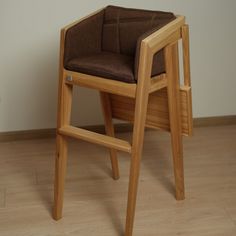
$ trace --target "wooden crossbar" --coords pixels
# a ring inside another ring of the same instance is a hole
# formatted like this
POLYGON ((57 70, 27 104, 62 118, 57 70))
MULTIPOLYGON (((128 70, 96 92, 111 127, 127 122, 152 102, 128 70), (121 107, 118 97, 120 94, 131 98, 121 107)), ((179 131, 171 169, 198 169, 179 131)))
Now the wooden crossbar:
POLYGON ((126 152, 131 153, 131 146, 129 142, 116 138, 101 134, 93 132, 83 129, 71 126, 67 125, 69 126, 63 126, 63 127, 59 129, 59 134, 67 136, 78 139, 82 139, 82 140, 101 145, 107 147, 126 152))
POLYGON ((97 89, 101 91, 119 95, 135 98, 136 92, 136 84, 127 83, 108 79, 106 79, 99 77, 80 73, 71 71, 65 70, 66 79, 66 83, 71 84, 78 85, 84 87, 95 89, 97 89))
POLYGON ((150 86, 149 93, 151 93, 155 91, 159 90, 167 86, 167 79, 166 74, 162 74, 158 76, 156 76, 151 78, 150 82, 150 86))

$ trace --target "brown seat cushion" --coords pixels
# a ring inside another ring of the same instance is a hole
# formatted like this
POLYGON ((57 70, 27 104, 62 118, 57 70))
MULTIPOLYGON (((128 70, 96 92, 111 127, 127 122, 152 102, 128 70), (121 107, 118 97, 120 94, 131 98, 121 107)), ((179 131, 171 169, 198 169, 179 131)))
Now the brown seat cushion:
MULTIPOLYGON (((125 8, 113 6, 108 6, 105 9, 81 22, 69 29, 66 33, 65 44, 64 67, 67 69, 93 75, 101 76, 105 78, 123 81, 125 82, 134 83, 138 80, 138 76, 139 58, 141 41, 156 30, 157 30, 176 18, 174 14, 169 12, 153 11, 146 10, 125 8)), ((158 75, 165 72, 163 51, 161 50, 154 55, 151 76, 158 75)))
POLYGON ((67 63, 67 69, 75 71, 82 73, 93 75, 106 78, 125 82, 130 83, 135 83, 133 69, 134 62, 134 58, 130 56, 115 53, 107 52, 102 52, 98 53, 92 54, 85 56, 81 56, 80 58, 76 58, 71 60, 67 63))

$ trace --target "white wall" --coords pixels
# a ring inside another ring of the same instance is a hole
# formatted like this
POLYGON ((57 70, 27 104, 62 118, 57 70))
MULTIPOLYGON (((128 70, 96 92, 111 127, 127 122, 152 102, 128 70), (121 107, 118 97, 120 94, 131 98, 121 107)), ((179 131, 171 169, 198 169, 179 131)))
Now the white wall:
MULTIPOLYGON (((18 130, 25 130, 55 127, 56 121, 57 90, 59 35, 59 28, 97 9, 109 4, 140 8, 167 10, 186 16, 191 28, 191 53, 194 117, 232 115, 236 115, 236 48, 235 44, 236 40, 236 0, 180 0, 176 1, 170 0, 142 0, 128 1, 123 0, 117 1, 112 0, 86 1, 73 0, 67 1, 57 0, 42 0, 38 1, 28 0, 0 0, 0 132, 18 130)), ((102 123, 99 100, 96 92, 85 89, 80 89, 75 92, 77 102, 74 107, 73 116, 74 123, 81 125, 98 124, 102 123)))

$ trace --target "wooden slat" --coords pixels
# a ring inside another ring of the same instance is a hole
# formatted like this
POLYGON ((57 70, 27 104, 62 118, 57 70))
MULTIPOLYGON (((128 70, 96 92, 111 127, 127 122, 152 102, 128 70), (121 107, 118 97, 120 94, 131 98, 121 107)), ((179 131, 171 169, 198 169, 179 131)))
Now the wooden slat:
POLYGON ((149 93, 151 93, 155 91, 159 90, 167 86, 167 81, 166 74, 161 74, 161 75, 153 77, 154 78, 151 78, 150 82, 150 86, 149 93))
POLYGON ((182 39, 183 55, 183 59, 184 77, 184 84, 187 86, 191 86, 190 69, 190 60, 189 43, 189 29, 188 25, 183 25, 181 29, 182 39))
POLYGON ((165 58, 166 72, 168 80, 167 92, 169 113, 171 141, 172 150, 173 162, 175 181, 175 185, 176 199, 179 200, 183 200, 185 197, 184 176, 183 153, 183 142, 181 132, 182 134, 182 126, 183 120, 181 120, 181 100, 179 91, 180 89, 179 66, 179 62, 178 43, 173 44, 168 46, 164 50, 165 58))
POLYGON ((59 129, 59 133, 62 135, 65 135, 74 138, 78 139, 82 139, 82 140, 97 144, 107 147, 126 152, 131 153, 131 145, 126 141, 112 137, 106 135, 100 134, 86 130, 79 128, 78 128, 71 126, 65 126, 59 129))
POLYGON ((84 87, 95 89, 97 89, 101 91, 125 96, 134 98, 136 93, 136 84, 131 84, 123 82, 107 79, 102 78, 100 77, 89 75, 76 72, 65 70, 66 77, 70 76, 72 77, 72 81, 67 80, 66 83, 71 84, 78 85, 84 87))

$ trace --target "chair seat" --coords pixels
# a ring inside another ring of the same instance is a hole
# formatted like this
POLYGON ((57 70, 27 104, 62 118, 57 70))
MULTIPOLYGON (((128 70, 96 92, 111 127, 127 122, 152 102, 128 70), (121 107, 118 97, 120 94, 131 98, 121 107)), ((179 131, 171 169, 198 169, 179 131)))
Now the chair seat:
POLYGON ((109 79, 116 80, 128 83, 136 83, 136 80, 134 78, 134 58, 130 56, 115 53, 105 52, 99 52, 101 53, 92 54, 69 60, 65 66, 65 68, 69 70, 87 74, 105 78, 109 79))

